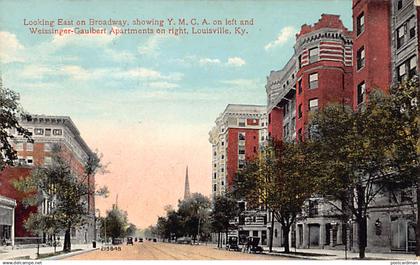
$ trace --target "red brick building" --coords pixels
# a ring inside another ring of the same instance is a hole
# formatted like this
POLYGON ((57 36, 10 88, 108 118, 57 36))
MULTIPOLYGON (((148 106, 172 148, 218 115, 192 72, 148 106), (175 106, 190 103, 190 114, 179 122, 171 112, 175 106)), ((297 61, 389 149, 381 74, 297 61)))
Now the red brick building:
POLYGON ((252 160, 257 156, 261 145, 267 137, 266 133, 267 121, 266 117, 265 106, 249 105, 243 105, 229 104, 223 113, 217 118, 215 127, 209 132, 210 136, 209 140, 212 145, 213 157, 212 183, 213 188, 212 192, 214 196, 223 194, 232 187, 233 182, 238 170, 244 167, 246 160, 252 160))
MULTIPOLYGON (((30 214, 34 212, 48 213, 53 208, 53 202, 44 199, 38 206, 26 206, 21 202, 27 195, 17 191, 13 186, 13 182, 18 179, 28 176, 34 166, 50 165, 51 161, 51 150, 54 144, 59 144, 75 175, 81 176, 84 172, 84 165, 87 158, 92 152, 80 135, 80 133, 72 121, 69 117, 61 116, 32 115, 31 120, 25 120, 21 121, 21 125, 32 133, 33 143, 27 143, 25 139, 15 131, 11 131, 15 138, 12 140, 12 144, 17 153, 18 157, 17 166, 5 168, 0 174, 0 194, 16 200, 17 206, 15 211, 16 215, 16 227, 15 232, 17 244, 26 241, 21 238, 34 236, 29 232, 24 229, 24 223, 30 214)), ((88 242, 92 240, 94 236, 93 218, 95 211, 95 200, 93 196, 89 196, 87 199, 89 214, 89 223, 85 227, 72 231, 72 240, 75 242, 88 242)), ((94 176, 88 180, 92 187, 95 183, 94 176)))

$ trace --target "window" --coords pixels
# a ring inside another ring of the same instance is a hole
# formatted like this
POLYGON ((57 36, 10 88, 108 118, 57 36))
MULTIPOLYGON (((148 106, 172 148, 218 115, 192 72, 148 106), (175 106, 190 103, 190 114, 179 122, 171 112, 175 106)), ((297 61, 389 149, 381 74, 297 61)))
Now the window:
POLYGON ((222 155, 221 157, 222 161, 224 159, 224 155, 222 155))
POLYGON ((51 136, 51 130, 52 129, 49 128, 45 129, 45 136, 51 136))
POLYGON ((416 29, 415 31, 416 26, 416 22, 415 18, 411 18, 408 23, 409 33, 409 37, 410 39, 414 37, 415 37, 416 29))
POLYGON ((217 177, 217 173, 214 173, 214 179, 218 178, 217 177))
POLYGON ((365 51, 364 47, 361 47, 357 52, 357 70, 359 70, 365 66, 365 51))
POLYGON ((364 13, 361 13, 357 18, 357 22, 355 23, 357 23, 356 27, 357 35, 360 35, 364 30, 365 23, 364 18, 364 13))
POLYGON ((15 149, 17 150, 15 151, 23 151, 23 143, 16 143, 15 149))
POLYGON ((238 160, 238 168, 241 169, 245 167, 245 161, 243 160, 238 160))
POLYGON ((245 121, 243 120, 239 120, 238 125, 240 127, 245 127, 246 125, 245 126, 245 121))
POLYGON ((365 98, 365 90, 366 90, 365 86, 365 82, 364 81, 358 85, 357 88, 357 104, 360 104, 364 102, 365 98))
POLYGON ((406 24, 405 24, 401 26, 397 29, 397 48, 400 48, 403 44, 404 46, 405 40, 406 24))
POLYGON ((284 137, 287 137, 288 135, 289 129, 289 125, 287 122, 283 127, 283 133, 284 137))
POLYGON ((224 181, 221 181, 221 185, 223 186, 224 185, 224 181))
POLYGON ((33 165, 33 157, 32 156, 28 156, 26 159, 26 163, 29 165, 33 165))
POLYGON ((298 118, 301 118, 302 116, 302 105, 301 103, 298 107, 298 118))
POLYGON ((26 150, 29 151, 33 151, 33 143, 26 143, 26 150))
POLYGON ((44 129, 40 128, 35 128, 34 133, 36 135, 43 135, 44 133, 44 129))
POLYGON ((415 56, 410 59, 409 60, 409 78, 412 78, 415 74, 416 76, 417 60, 416 56, 415 56))
POLYGON ((52 160, 51 157, 46 156, 45 158, 44 156, 44 165, 46 165, 47 166, 52 164, 52 160))
POLYGON ((298 140, 301 141, 303 140, 302 129, 301 127, 298 131, 298 140))
POLYGON ((318 215, 318 201, 314 200, 310 200, 309 203, 309 217, 313 217, 317 215, 318 215))
POLYGON ((301 54, 298 58, 298 63, 299 69, 302 68, 302 56, 301 54))
POLYGON ((298 94, 301 94, 302 92, 302 79, 299 79, 298 82, 298 94))
POLYGON ((318 88, 318 73, 313 73, 309 75, 309 89, 313 89, 318 88))
POLYGON ((44 151, 51 151, 51 144, 49 143, 44 143, 44 151))
POLYGON ((309 111, 314 111, 318 110, 318 99, 310 99, 308 103, 309 109, 309 111))
POLYGON ((257 149, 255 145, 253 148, 253 152, 256 153, 257 153, 257 149))
POLYGON ((215 169, 217 166, 217 164, 214 164, 215 169))
POLYGON ((224 146, 224 142, 222 140, 221 145, 224 146))
POLYGON ((406 73, 406 68, 405 63, 401 65, 398 68, 398 81, 402 81, 405 77, 406 73))
POLYGON ((53 133, 54 136, 58 136, 62 135, 62 129, 55 129, 54 128, 53 133))
POLYGON ((245 154, 245 147, 243 146, 239 146, 238 151, 239 154, 245 154))
POLYGON ((285 117, 287 114, 289 109, 289 105, 290 104, 286 103, 283 109, 283 116, 285 117))
POLYGON ((245 132, 239 132, 238 137, 239 141, 244 141, 245 139, 245 132))
POLYGON ((216 191, 217 189, 217 185, 215 183, 213 186, 213 191, 216 191))
POLYGON ((402 7, 402 3, 403 5, 402 0, 398 0, 397 5, 397 10, 400 10, 402 7))
POLYGON ((318 61, 319 57, 319 51, 318 47, 313 48, 309 49, 309 63, 313 63, 317 61, 318 61))
POLYGON ((221 170, 222 174, 224 172, 224 168, 222 166, 221 170))

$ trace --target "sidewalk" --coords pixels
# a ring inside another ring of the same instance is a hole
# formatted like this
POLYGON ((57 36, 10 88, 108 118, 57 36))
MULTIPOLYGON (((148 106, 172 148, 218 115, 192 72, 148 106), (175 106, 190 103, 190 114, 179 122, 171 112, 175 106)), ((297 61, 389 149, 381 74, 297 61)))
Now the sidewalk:
MULTIPOLYGON (((21 259, 35 259, 36 257, 37 249, 36 247, 30 248, 19 248, 11 249, 11 247, 7 247, 3 248, 0 248, 0 260, 7 260, 20 258, 21 259)), ((93 244, 72 244, 72 250, 81 249, 80 251, 64 254, 63 255, 79 254, 93 250, 92 245, 93 244)), ((39 253, 42 254, 54 253, 54 247, 40 247, 39 249, 39 253)), ((62 247, 57 247, 56 250, 58 252, 62 250, 62 247)))
MULTIPOLYGON (((295 253, 295 249, 293 248, 290 249, 290 253, 287 254, 283 252, 284 248, 277 247, 273 247, 273 252, 271 253, 268 252, 268 247, 264 247, 264 253, 268 255, 278 255, 288 257, 292 257, 305 259, 316 260, 345 260, 345 254, 344 250, 315 249, 296 249, 296 255, 295 253)), ((378 260, 415 260, 416 258, 415 254, 411 253, 410 254, 404 253, 374 253, 366 252, 366 259, 371 260, 371 259, 378 260)), ((355 252, 351 252, 347 251, 347 259, 358 259, 359 253, 355 252)))

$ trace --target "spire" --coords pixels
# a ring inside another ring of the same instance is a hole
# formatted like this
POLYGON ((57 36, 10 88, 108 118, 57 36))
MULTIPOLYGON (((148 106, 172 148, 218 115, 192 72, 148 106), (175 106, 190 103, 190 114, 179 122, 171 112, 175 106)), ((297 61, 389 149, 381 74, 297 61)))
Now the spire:
POLYGON ((188 165, 186 168, 185 186, 184 193, 184 199, 186 199, 190 197, 190 189, 189 185, 188 172, 188 165))

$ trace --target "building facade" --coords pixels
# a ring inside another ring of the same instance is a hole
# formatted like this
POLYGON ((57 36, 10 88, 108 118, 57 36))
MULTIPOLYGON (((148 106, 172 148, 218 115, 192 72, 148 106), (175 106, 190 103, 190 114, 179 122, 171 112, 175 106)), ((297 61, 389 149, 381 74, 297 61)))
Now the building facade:
POLYGON ((15 215, 16 201, 10 198, 5 197, 0 195, 0 245, 8 245, 15 246, 15 215))
MULTIPOLYGON (((92 151, 81 137, 80 133, 73 122, 70 117, 64 116, 31 115, 31 119, 22 120, 20 124, 32 134, 33 143, 29 143, 17 132, 12 129, 11 134, 15 137, 11 140, 14 148, 17 152, 18 159, 15 166, 5 168, 0 174, 0 194, 15 199, 17 203, 16 212, 16 243, 25 243, 30 242, 30 238, 35 236, 24 228, 24 222, 32 212, 39 212, 47 214, 53 208, 53 202, 45 199, 37 206, 24 206, 23 199, 28 195, 17 191, 13 185, 13 181, 20 178, 28 176, 33 168, 37 166, 50 165, 52 162, 52 148, 54 144, 60 144, 62 152, 69 163, 76 176, 82 176, 84 172, 84 166, 88 156, 92 155, 92 151)), ((72 241, 76 243, 82 243, 89 242, 94 239, 94 226, 95 200, 94 196, 88 196, 86 200, 89 214, 88 219, 88 224, 78 229, 74 229, 71 233, 72 241)), ((95 186, 95 180, 93 176, 88 179, 89 185, 95 186)), ((43 241, 48 241, 49 235, 43 234, 43 241)))
POLYGON ((212 145, 212 193, 213 197, 223 194, 232 187, 237 172, 244 167, 246 160, 250 160, 257 157, 260 148, 264 143, 267 137, 267 128, 266 107, 257 105, 245 105, 229 104, 216 120, 216 124, 209 133, 209 140, 212 145))
MULTIPOLYGON (((267 127, 268 122, 266 112, 266 107, 257 105, 245 105, 229 104, 216 120, 216 124, 209 133, 209 140, 212 145, 212 197, 224 195, 227 191, 231 190, 235 177, 239 170, 245 166, 246 161, 254 159, 258 156, 260 148, 264 145, 268 136, 267 127)), ((246 202, 238 202, 244 213, 233 221, 239 226, 237 230, 229 232, 229 235, 239 236, 242 243, 249 236, 258 236, 265 245, 267 241, 267 233, 266 226, 267 220, 266 211, 262 210, 246 210, 246 202)), ((224 234, 221 241, 225 242, 224 234)))
MULTIPOLYGON (((294 48, 294 54, 282 70, 271 72, 267 79, 266 91, 268 99, 269 135, 274 139, 285 141, 301 141, 306 137, 310 136, 309 120, 311 113, 331 103, 351 105, 353 97, 352 87, 353 83, 352 74, 352 32, 347 29, 337 15, 323 14, 317 23, 310 25, 303 25, 296 37, 296 42, 294 48)), ((338 245, 343 244, 342 235, 342 223, 337 213, 320 198, 314 197, 306 203, 310 213, 306 217, 292 226, 289 243, 291 247, 305 248, 314 247, 327 247, 333 244, 338 245)), ((283 242, 280 223, 274 222, 273 246, 281 246, 283 242)), ((267 228, 271 229, 271 224, 269 220, 267 228)))
MULTIPOLYGON (((359 109, 368 98, 369 92, 373 89, 379 89, 387 92, 390 87, 412 77, 419 72, 419 8, 414 0, 386 0, 382 1, 364 0, 353 0, 354 51, 353 87, 354 93, 353 105, 354 109, 359 109)), ((415 250, 416 243, 415 238, 416 209, 413 200, 415 193, 413 189, 409 188, 398 192, 380 195, 369 207, 367 224, 368 230, 367 251, 379 251, 383 252, 398 251, 411 252, 415 250)), ((357 234, 353 233, 353 248, 357 250, 357 234)), ((353 231, 358 228, 354 224, 353 231)))

